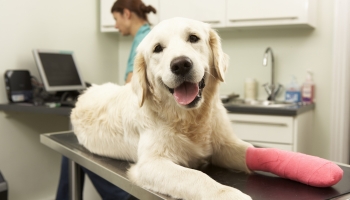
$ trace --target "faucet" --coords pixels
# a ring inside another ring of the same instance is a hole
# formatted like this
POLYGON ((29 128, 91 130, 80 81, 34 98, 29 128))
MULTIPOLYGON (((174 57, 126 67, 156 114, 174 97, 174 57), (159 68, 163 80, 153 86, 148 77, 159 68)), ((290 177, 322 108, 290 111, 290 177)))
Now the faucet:
POLYGON ((267 66, 268 62, 268 55, 270 52, 271 58, 271 85, 268 85, 268 83, 266 83, 263 85, 268 95, 269 95, 268 100, 275 101, 275 97, 276 97, 281 87, 281 85, 279 84, 276 85, 274 79, 274 58, 272 48, 268 47, 265 51, 263 59, 263 66, 267 66))

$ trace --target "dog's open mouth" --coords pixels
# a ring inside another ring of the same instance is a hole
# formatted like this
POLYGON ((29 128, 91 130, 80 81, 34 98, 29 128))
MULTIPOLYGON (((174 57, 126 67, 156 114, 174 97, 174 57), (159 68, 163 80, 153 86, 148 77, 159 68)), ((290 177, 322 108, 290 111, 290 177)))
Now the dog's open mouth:
POLYGON ((181 105, 187 105, 194 104, 194 105, 201 99, 202 95, 202 91, 205 86, 204 77, 203 77, 201 81, 198 83, 186 82, 186 81, 177 87, 173 89, 172 88, 168 88, 170 92, 174 95, 176 101, 181 105))

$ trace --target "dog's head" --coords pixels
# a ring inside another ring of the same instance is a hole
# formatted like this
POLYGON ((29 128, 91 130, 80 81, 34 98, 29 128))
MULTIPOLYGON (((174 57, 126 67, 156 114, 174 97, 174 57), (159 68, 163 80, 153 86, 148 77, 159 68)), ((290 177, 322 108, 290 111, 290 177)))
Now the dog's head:
POLYGON ((209 25, 198 21, 182 18, 172 18, 174 19, 165 20, 155 26, 139 45, 134 67, 134 71, 132 81, 132 86, 134 91, 138 96, 140 106, 142 106, 148 95, 153 95, 159 100, 172 101, 183 108, 195 108, 200 106, 205 101, 202 90, 206 90, 208 84, 215 84, 212 82, 224 81, 224 73, 226 69, 227 63, 226 55, 222 52, 220 39, 217 33, 211 29, 209 25))

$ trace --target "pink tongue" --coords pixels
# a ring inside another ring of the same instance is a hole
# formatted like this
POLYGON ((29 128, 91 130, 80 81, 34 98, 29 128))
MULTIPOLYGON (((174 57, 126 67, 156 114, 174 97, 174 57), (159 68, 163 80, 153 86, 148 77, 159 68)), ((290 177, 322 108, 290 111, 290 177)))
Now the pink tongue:
POLYGON ((177 102, 182 105, 186 105, 190 103, 194 100, 197 95, 199 91, 199 88, 197 83, 184 82, 178 87, 174 89, 174 96, 177 102))

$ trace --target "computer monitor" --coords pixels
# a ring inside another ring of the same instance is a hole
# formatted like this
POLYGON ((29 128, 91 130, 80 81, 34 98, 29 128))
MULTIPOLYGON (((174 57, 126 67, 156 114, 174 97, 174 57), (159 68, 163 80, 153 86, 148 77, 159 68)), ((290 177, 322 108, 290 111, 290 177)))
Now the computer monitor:
POLYGON ((74 57, 73 52, 69 51, 47 50, 39 49, 33 49, 33 53, 40 75, 42 79, 45 90, 49 92, 64 91, 75 91, 87 88, 86 87, 85 84, 79 71, 74 57))

